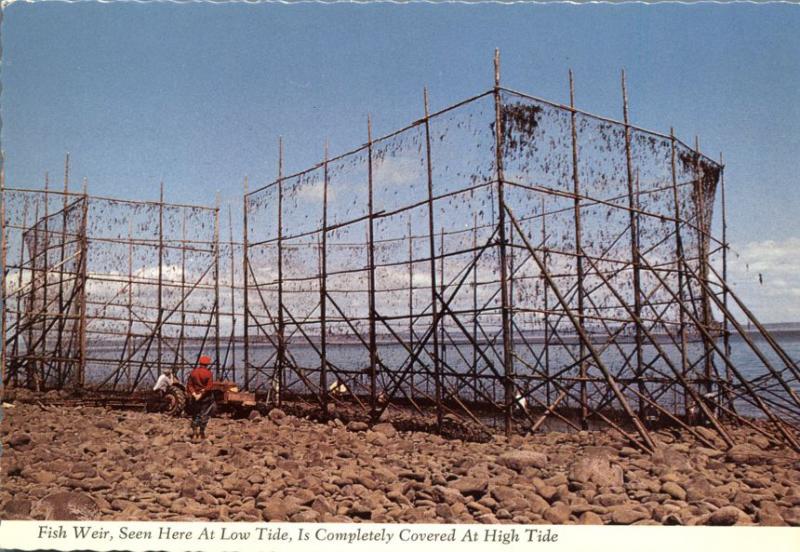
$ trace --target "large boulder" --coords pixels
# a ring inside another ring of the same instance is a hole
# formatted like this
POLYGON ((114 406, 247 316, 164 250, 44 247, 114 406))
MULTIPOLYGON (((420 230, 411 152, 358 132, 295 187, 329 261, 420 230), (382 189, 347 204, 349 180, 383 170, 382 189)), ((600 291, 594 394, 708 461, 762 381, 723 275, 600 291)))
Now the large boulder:
POLYGON ((513 451, 502 454, 497 460, 497 463, 514 470, 521 472, 527 467, 540 468, 545 468, 548 464, 548 459, 546 455, 540 452, 528 451, 513 451))
POLYGON ((569 467, 568 478, 572 483, 593 483, 601 487, 618 487, 623 485, 623 469, 618 465, 612 464, 607 455, 593 455, 580 457, 573 462, 569 467))
POLYGON ((20 499, 14 498, 9 501, 3 506, 2 513, 2 519, 11 520, 15 520, 30 519, 32 505, 30 501, 25 499, 20 499))
POLYGON ((720 526, 729 526, 741 523, 745 523, 751 521, 748 515, 734 506, 725 506, 717 510, 709 517, 708 522, 709 525, 720 526))
POLYGON ((74 492, 65 491, 50 494, 39 500, 33 508, 31 514, 35 519, 56 520, 89 520, 96 519, 99 514, 99 508, 96 502, 87 494, 80 492, 74 492))
POLYGON ((726 461, 738 464, 758 465, 771 462, 771 456, 755 446, 747 444, 735 445, 728 450, 726 456, 726 461))
POLYGON ((467 496, 481 497, 486 493, 488 486, 487 480, 470 477, 463 477, 449 483, 449 487, 453 488, 461 492, 462 495, 467 496))
POLYGON ((667 467, 671 470, 682 472, 691 471, 695 468, 688 455, 681 451, 673 447, 661 447, 652 456, 652 460, 653 464, 667 467))

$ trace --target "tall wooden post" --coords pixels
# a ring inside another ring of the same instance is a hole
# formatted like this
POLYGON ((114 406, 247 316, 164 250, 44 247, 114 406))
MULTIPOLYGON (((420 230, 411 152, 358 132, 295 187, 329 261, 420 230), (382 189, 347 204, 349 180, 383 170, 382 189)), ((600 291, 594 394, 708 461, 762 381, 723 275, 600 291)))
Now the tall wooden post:
MULTIPOLYGON (((674 224, 676 255, 676 263, 678 283, 678 303, 680 340, 681 372, 684 379, 688 379, 689 366, 687 354, 687 338, 684 303, 685 298, 684 291, 685 282, 684 265, 684 253, 681 235, 681 213, 678 190, 676 167, 676 142, 673 128, 670 132, 671 150, 671 172, 675 222, 674 224)), ((683 403, 684 416, 688 416, 691 407, 689 394, 684 390, 683 403)))
POLYGON ((69 187, 69 152, 65 156, 64 179, 64 186, 63 190, 61 236, 59 259, 58 294, 58 311, 60 319, 57 326, 56 349, 56 354, 58 358, 57 365, 58 379, 60 386, 65 383, 68 362, 64 360, 63 333, 69 318, 68 313, 64 311, 66 307, 64 299, 64 268, 66 257, 67 229, 68 220, 67 215, 69 187))
POLYGON ((230 266, 229 274, 230 273, 229 283, 230 289, 230 313, 231 329, 228 349, 231 354, 231 363, 230 361, 231 372, 230 376, 233 381, 236 381, 236 314, 235 287, 235 262, 234 239, 232 220, 232 210, 229 202, 228 207, 229 230, 230 266))
POLYGON ((320 342, 320 384, 322 399, 322 415, 327 419, 329 399, 327 376, 328 365, 327 356, 327 248, 329 170, 328 164, 329 150, 328 142, 326 141, 324 150, 323 181, 323 201, 322 224, 320 255, 320 342))
MULTIPOLYGON (((727 239, 727 222, 726 195, 724 177, 724 167, 722 155, 720 153, 720 177, 721 199, 722 221, 722 238, 723 246, 722 255, 723 305, 724 309, 723 318, 723 338, 724 352, 727 359, 730 359, 731 351, 728 311, 728 300, 729 292, 727 280, 727 253, 729 246, 727 239)), ((726 386, 725 393, 728 399, 728 408, 733 411, 733 400, 730 393, 733 377, 732 373, 729 366, 730 362, 726 362, 726 386)))
MULTIPOLYGON (((575 240, 578 313, 578 321, 581 329, 585 331, 584 316, 584 296, 585 298, 581 221, 581 191, 579 174, 576 115, 574 92, 574 83, 573 74, 570 69, 569 75, 571 130, 574 204, 575 240)), ((580 341, 579 348, 580 370, 581 424, 584 429, 588 429, 588 418, 589 414, 587 390, 587 364, 585 359, 586 353, 584 342, 580 341)))
POLYGON ((440 355, 440 347, 438 326, 441 322, 438 315, 439 307, 436 290, 435 238, 434 207, 430 128, 428 98, 427 88, 423 89, 424 111, 425 140, 426 148, 427 188, 428 231, 429 249, 429 263, 431 308, 434 372, 435 398, 437 422, 437 431, 441 431, 443 419, 442 394, 442 369, 440 355))
POLYGON ((186 295, 186 255, 187 251, 186 216, 185 210, 182 210, 181 239, 181 275, 180 286, 181 292, 180 315, 181 323, 179 336, 180 366, 180 378, 183 382, 183 370, 192 366, 185 366, 186 360, 186 333, 185 329, 186 325, 185 299, 186 295))
MULTIPOLYGON (((414 320, 413 297, 414 286, 413 281, 413 240, 411 220, 411 215, 409 215, 407 223, 408 249, 408 345, 409 350, 414 351, 414 320)), ((412 399, 415 387, 415 364, 413 354, 411 358, 411 363, 409 367, 410 389, 410 395, 412 399)))
MULTIPOLYGON (((634 177, 631 148, 631 131, 628 115, 628 104, 625 74, 623 69, 622 78, 623 111, 625 130, 625 146, 628 199, 628 206, 630 225, 631 259, 633 282, 634 313, 637 319, 641 321, 641 294, 640 257, 638 223, 638 197, 634 190, 634 177)), ((638 323, 634 322, 635 328, 636 368, 635 372, 640 394, 638 401, 640 416, 644 416, 645 404, 644 397, 647 390, 642 378, 644 369, 642 338, 642 329, 638 323)))
POLYGON ((709 256, 708 247, 708 223, 706 219, 705 192, 703 179, 701 175, 700 162, 701 155, 700 151, 699 138, 695 137, 694 185, 698 225, 699 252, 700 258, 699 263, 700 291, 702 315, 701 321, 707 331, 703 333, 704 359, 704 371, 706 394, 713 393, 714 370, 712 356, 712 349, 707 336, 712 335, 714 330, 711 326, 712 317, 707 289, 709 256))
MULTIPOLYGON (((133 317, 133 233, 132 229, 133 225, 133 221, 129 219, 128 230, 128 278, 127 301, 128 318, 127 335, 127 341, 132 341, 133 317)), ((127 390, 133 391, 132 384, 131 362, 127 362, 126 377, 127 390)), ((129 346, 131 350, 135 350, 135 343, 130 342, 129 346)), ((124 360, 125 351, 120 360, 124 360)), ((181 328, 183 330, 183 323, 181 328)))
POLYGON ((89 199, 86 179, 83 180, 83 197, 81 231, 82 256, 81 267, 80 319, 79 332, 80 348, 79 357, 78 386, 82 388, 85 383, 87 351, 87 295, 88 273, 89 246, 88 237, 88 213, 89 199))
POLYGON ((244 387, 247 392, 250 388, 250 362, 249 339, 250 316, 249 301, 249 285, 250 273, 249 264, 248 209, 248 177, 245 175, 243 187, 243 294, 243 301, 244 319, 243 323, 244 373, 244 387))
POLYGON ((35 206, 33 226, 33 247, 29 248, 31 260, 31 289, 28 302, 28 324, 26 354, 26 385, 30 388, 40 391, 36 375, 36 365, 35 360, 36 352, 33 345, 35 341, 34 337, 34 333, 36 326, 36 307, 38 263, 39 239, 39 201, 37 197, 35 206))
POLYGON ((278 258, 278 349, 277 353, 278 367, 277 365, 279 387, 277 401, 280 407, 284 395, 285 383, 285 329, 283 295, 283 222, 282 218, 283 212, 283 145, 282 138, 279 138, 279 149, 278 172, 277 190, 278 196, 278 236, 277 240, 278 258))
POLYGON ((514 371, 512 351, 513 346, 510 325, 510 317, 508 279, 507 236, 504 190, 503 147, 504 132, 502 106, 500 94, 500 63, 499 50, 496 50, 494 59, 495 81, 494 91, 495 113, 495 147, 497 178, 498 202, 498 228, 500 255, 500 274, 502 317, 505 406, 505 430, 506 436, 510 436, 511 432, 512 412, 514 397, 514 371))
POLYGON ((471 368, 473 380, 473 402, 477 403, 478 397, 478 346, 479 342, 478 333, 478 274, 477 270, 478 264, 477 260, 478 250, 478 232, 477 213, 473 213, 473 223, 472 242, 473 252, 472 275, 472 306, 473 316, 472 339, 473 343, 472 350, 472 364, 471 368))
POLYGON ((163 335, 162 321, 163 317, 163 264, 164 252, 163 235, 164 187, 163 182, 160 182, 160 189, 158 216, 159 218, 158 229, 158 261, 157 284, 157 319, 156 323, 157 355, 157 371, 156 378, 162 373, 163 335))
POLYGON ((214 214, 213 257, 214 269, 213 267, 214 279, 214 310, 212 314, 214 316, 215 338, 214 342, 215 348, 215 363, 217 377, 222 377, 224 366, 221 366, 220 318, 220 225, 219 221, 220 207, 220 198, 218 192, 216 196, 214 214))
POLYGON ((2 328, 0 332, 0 384, 6 386, 6 373, 7 351, 6 337, 7 331, 7 290, 6 281, 8 273, 7 266, 7 247, 6 224, 6 215, 5 211, 6 197, 5 187, 4 168, 0 169, 0 263, 2 266, 0 288, 0 298, 2 301, 2 328))
POLYGON ((543 353, 544 359, 544 369, 547 381, 545 388, 547 405, 551 404, 550 359, 550 333, 549 298, 549 288, 544 277, 544 272, 546 272, 549 259, 549 255, 547 247, 546 205, 544 195, 541 200, 541 207, 542 215, 541 228, 542 248, 544 252, 542 256, 542 261, 544 269, 542 273, 543 300, 544 312, 543 318, 544 324, 544 349, 543 353))
POLYGON ((40 352, 37 356, 38 378, 42 385, 46 385, 45 366, 48 358, 47 349, 48 316, 49 312, 48 302, 49 252, 51 242, 49 228, 49 203, 50 199, 49 186, 49 173, 45 172, 44 202, 43 235, 43 246, 39 247, 43 255, 42 278, 42 305, 40 314, 41 322, 40 352))
POLYGON ((369 321, 370 394, 371 416, 373 418, 377 410, 377 394, 376 390, 377 370, 376 314, 375 307, 375 272, 374 249, 374 224, 373 185, 372 142, 371 119, 368 115, 367 127, 368 133, 368 236, 367 250, 368 254, 368 287, 369 295, 368 299, 369 307, 368 317, 369 321))

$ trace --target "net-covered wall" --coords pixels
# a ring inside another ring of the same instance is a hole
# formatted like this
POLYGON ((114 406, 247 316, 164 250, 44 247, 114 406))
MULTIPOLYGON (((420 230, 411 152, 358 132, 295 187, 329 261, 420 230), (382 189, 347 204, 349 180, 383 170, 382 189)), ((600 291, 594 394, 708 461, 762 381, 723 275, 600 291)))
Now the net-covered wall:
POLYGON ((727 244, 710 235, 717 189, 724 190, 722 166, 672 136, 640 129, 625 120, 615 121, 500 87, 429 115, 396 132, 374 139, 368 122, 365 144, 294 175, 283 175, 266 186, 245 194, 241 242, 235 239, 231 209, 225 230, 217 208, 125 200, 49 190, 2 189, 3 382, 37 388, 143 389, 167 368, 182 374, 202 353, 212 357, 216 375, 268 393, 269 399, 302 401, 328 416, 339 404, 375 421, 389 410, 420 414, 440 429, 452 419, 521 430, 611 427, 642 448, 653 450, 651 427, 667 424, 684 427, 709 447, 716 445, 693 425, 708 424, 728 446, 734 442, 729 423, 747 424, 800 450, 800 369, 725 282, 727 244), (740 340, 739 352, 732 354, 731 339, 740 340))
MULTIPOLYGON (((751 395, 760 390, 732 367, 723 344, 715 278, 709 277, 709 259, 722 248, 709 232, 721 166, 675 138, 498 87, 486 93, 425 117, 408 127, 297 174, 283 177, 246 195, 247 384, 327 404, 343 400, 354 402, 375 417, 398 403, 411 410, 435 406, 439 421, 449 413, 488 425, 499 422, 537 428, 545 424, 581 428, 608 424, 649 446, 648 426, 657 422, 684 424, 699 415, 714 420, 741 407, 763 411, 783 408, 796 417, 796 401, 784 392, 769 407, 751 395)), ((797 378, 789 365, 780 374, 797 378)))
POLYGON ((221 241, 218 208, 105 198, 67 192, 8 189, 4 190, 5 227, 5 381, 42 389, 82 386, 104 389, 133 389, 151 386, 160 373, 170 369, 183 380, 183 372, 196 364, 198 356, 204 353, 213 359, 213 368, 220 378, 235 378, 236 353, 235 349, 236 301, 242 302, 236 282, 241 280, 241 244, 221 241))

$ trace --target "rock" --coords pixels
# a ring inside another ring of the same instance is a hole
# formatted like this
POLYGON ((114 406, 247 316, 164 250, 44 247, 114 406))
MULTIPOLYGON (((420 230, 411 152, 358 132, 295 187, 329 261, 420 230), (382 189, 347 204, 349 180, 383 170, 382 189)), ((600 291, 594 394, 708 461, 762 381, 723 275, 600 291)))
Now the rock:
POLYGON ((769 439, 765 436, 760 434, 754 434, 748 437, 749 442, 760 449, 765 450, 770 447, 770 443, 769 439))
POLYGON ((491 495, 494 499, 503 504, 512 502, 513 501, 522 498, 522 493, 515 489, 508 487, 500 486, 496 486, 491 489, 491 495))
POLYGON ((563 524, 568 521, 571 513, 570 509, 567 505, 562 503, 548 509, 544 513, 544 518, 552 524, 563 524))
POLYGON ((787 524, 786 523, 781 515, 780 509, 776 506, 774 502, 761 502, 761 508, 758 512, 756 518, 758 520, 758 524, 771 527, 779 527, 787 524))
POLYGON ((248 420, 252 421, 260 419, 262 417, 260 412, 256 409, 252 409, 248 415, 248 420))
POLYGON ((550 508, 549 503, 545 499, 538 495, 532 495, 527 498, 529 505, 530 511, 537 514, 542 515, 546 510, 550 508))
POLYGON ((348 423, 346 427, 349 431, 356 432, 362 432, 366 431, 370 428, 367 423, 358 421, 353 421, 348 423))
POLYGON ((694 469, 692 462, 686 454, 679 450, 677 444, 672 446, 658 448, 651 458, 653 464, 665 466, 673 470, 680 471, 690 471, 694 469))
POLYGON ((268 416, 270 420, 276 423, 286 418, 286 413, 282 410, 277 408, 273 408, 273 409, 269 411, 268 416))
POLYGON ((687 493, 681 486, 674 482, 668 481, 661 486, 661 492, 668 494, 674 499, 683 501, 687 498, 687 493))
POLYGON ((645 519, 649 517, 647 513, 641 511, 630 505, 619 505, 612 508, 611 522, 618 525, 629 525, 645 519))
MULTIPOLYGON (((439 502, 443 502, 449 505, 459 504, 463 502, 464 496, 460 491, 454 488, 437 485, 432 488, 434 498, 439 502)), ((390 492, 387 496, 391 495, 390 492)))
POLYGON ((579 523, 583 525, 602 525, 603 521, 601 517, 595 513, 591 511, 587 511, 580 515, 579 523))
POLYGON ((486 513, 476 517, 476 520, 482 524, 497 524, 500 522, 495 515, 491 513, 486 513))
POLYGON ((12 434, 8 441, 8 445, 12 448, 17 449, 22 449, 26 447, 31 443, 31 438, 29 434, 25 433, 19 432, 12 434))
POLYGON ((444 503, 438 503, 435 508, 436 514, 439 518, 441 518, 446 521, 453 519, 454 515, 452 508, 448 504, 444 503))
POLYGON ((758 465, 770 463, 771 456, 765 453, 752 445, 744 444, 739 445, 735 445, 728 450, 726 456, 726 460, 733 463, 739 464, 758 465))
POLYGON ((286 508, 283 500, 274 498, 266 501, 262 508, 262 514, 264 521, 288 521, 287 509, 286 508))
POLYGON ((684 500, 691 502, 701 501, 714 495, 714 489, 707 479, 701 476, 689 480, 689 484, 685 484, 686 496, 684 500))
POLYGON ((328 514, 335 514, 335 509, 328 500, 327 498, 323 497, 318 497, 311 503, 311 509, 317 512, 321 515, 328 514))
POLYGON ((750 520, 746 513, 733 506, 725 506, 712 513, 708 520, 708 525, 721 526, 730 526, 742 522, 750 520))
POLYGON ((673 512, 666 515, 662 520, 662 525, 673 526, 682 526, 683 522, 679 514, 673 512))
POLYGON ((31 479, 37 483, 43 485, 49 485, 55 481, 58 477, 58 476, 48 471, 40 470, 35 472, 31 475, 31 479))
POLYGON ((618 487, 623 485, 623 473, 622 468, 618 465, 612 465, 606 456, 581 457, 571 464, 569 470, 568 477, 571 482, 584 483, 590 482, 602 487, 618 487))
POLYGON ((725 455, 725 453, 719 450, 703 447, 696 447, 694 450, 695 453, 710 458, 718 458, 725 455))
POLYGON ((31 511, 32 505, 31 501, 24 499, 14 498, 4 504, 2 512, 3 512, 2 519, 11 520, 18 520, 29 519, 31 511))
POLYGON ((295 522, 305 523, 316 522, 320 518, 320 514, 314 510, 304 510, 295 514, 291 517, 290 521, 295 522))
POLYGON ((107 489, 111 489, 111 485, 100 477, 94 477, 90 478, 87 478, 80 480, 78 487, 85 491, 95 491, 107 489))
POLYGON ((487 492, 488 482, 484 479, 479 479, 472 477, 463 477, 449 483, 449 487, 457 490, 465 496, 481 497, 487 492))
POLYGON ((538 468, 545 468, 548 464, 548 460, 546 455, 542 453, 530 451, 515 451, 502 454, 497 460, 497 463, 520 472, 529 467, 538 468))
POLYGON ((371 518, 373 509, 371 506, 361 501, 357 501, 348 509, 347 514, 349 516, 367 520, 371 518))
POLYGON ((788 524, 796 527, 800 526, 800 507, 794 507, 784 511, 783 516, 783 520, 788 524))
POLYGON ((112 430, 115 428, 115 424, 109 420, 99 420, 95 423, 95 427, 102 429, 112 430))
POLYGON ((397 431, 391 423, 382 422, 384 423, 379 423, 372 427, 373 432, 381 433, 385 435, 390 438, 397 436, 397 431))
POLYGON ((373 431, 367 431, 366 436, 366 441, 369 443, 379 447, 382 447, 387 445, 389 441, 388 437, 382 433, 380 433, 373 431))
POLYGON ((47 520, 90 520, 97 519, 99 513, 99 509, 95 501, 87 494, 80 492, 76 492, 62 491, 51 494, 39 500, 33 508, 32 513, 33 517, 41 517, 47 520))

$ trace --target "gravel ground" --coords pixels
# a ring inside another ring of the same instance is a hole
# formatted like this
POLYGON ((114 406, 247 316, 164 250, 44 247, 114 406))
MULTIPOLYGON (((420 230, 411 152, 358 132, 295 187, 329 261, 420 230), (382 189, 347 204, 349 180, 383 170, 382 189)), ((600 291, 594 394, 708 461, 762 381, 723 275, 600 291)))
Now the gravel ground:
MULTIPOLYGON (((611 432, 545 433, 507 438, 497 436, 484 443, 449 440, 429 433, 398 431, 390 424, 332 421, 325 424, 272 410, 268 416, 243 419, 214 418, 209 425, 209 440, 199 445, 188 441, 188 421, 156 414, 89 407, 48 407, 18 402, 3 409, 0 502, 0 519, 187 520, 331 522, 482 523, 553 524, 800 525, 800 455, 786 448, 777 448, 751 429, 734 429, 733 436, 740 444, 727 451, 703 447, 690 435, 671 430, 657 431, 660 448, 653 456, 634 449, 611 432)), ((710 441, 718 440, 710 430, 699 429, 710 441)))

